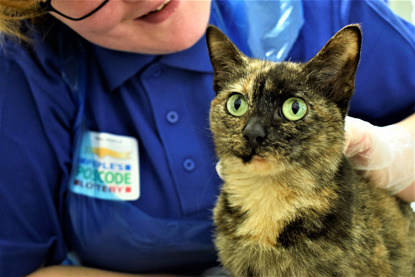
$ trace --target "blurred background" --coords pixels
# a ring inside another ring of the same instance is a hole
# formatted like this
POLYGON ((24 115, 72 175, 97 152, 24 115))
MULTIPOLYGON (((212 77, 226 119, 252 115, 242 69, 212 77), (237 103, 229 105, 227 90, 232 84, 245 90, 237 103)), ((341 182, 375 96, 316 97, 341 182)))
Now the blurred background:
POLYGON ((412 22, 410 23, 415 24, 415 0, 387 0, 388 4, 394 12, 407 21, 412 22))

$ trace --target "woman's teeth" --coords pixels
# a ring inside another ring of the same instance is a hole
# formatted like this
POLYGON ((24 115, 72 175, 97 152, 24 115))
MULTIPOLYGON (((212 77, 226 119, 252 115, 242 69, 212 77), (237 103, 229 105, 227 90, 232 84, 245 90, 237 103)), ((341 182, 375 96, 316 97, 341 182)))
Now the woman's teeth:
POLYGON ((166 0, 165 2, 156 9, 150 12, 150 14, 153 13, 157 12, 163 9, 171 0, 166 0))

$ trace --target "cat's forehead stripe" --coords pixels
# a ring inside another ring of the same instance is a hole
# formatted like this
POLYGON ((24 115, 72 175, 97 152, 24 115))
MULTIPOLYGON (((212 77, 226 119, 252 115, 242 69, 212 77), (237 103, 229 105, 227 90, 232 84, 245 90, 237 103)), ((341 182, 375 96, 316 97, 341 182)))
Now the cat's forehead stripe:
POLYGON ((250 85, 249 88, 248 92, 250 92, 252 98, 254 93, 258 93, 264 90, 264 89, 267 90, 272 88, 272 82, 269 78, 265 78, 273 68, 272 63, 255 60, 251 65, 251 71, 249 72, 252 72, 249 85, 250 85))
MULTIPOLYGON (((296 83, 298 83, 298 77, 302 70, 300 65, 298 64, 287 62, 282 63, 273 63, 268 67, 266 72, 263 72, 262 79, 263 85, 262 85, 265 91, 273 91, 274 93, 282 88, 288 89, 291 88, 296 87, 296 83)), ((262 81, 259 78, 258 81, 262 81)))

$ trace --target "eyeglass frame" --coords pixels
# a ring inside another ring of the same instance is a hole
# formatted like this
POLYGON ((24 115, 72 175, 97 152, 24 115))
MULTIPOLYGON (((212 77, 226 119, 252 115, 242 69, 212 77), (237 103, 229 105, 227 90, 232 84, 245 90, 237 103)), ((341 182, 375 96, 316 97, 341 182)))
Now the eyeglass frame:
POLYGON ((57 10, 52 6, 51 1, 53 0, 46 0, 45 2, 41 2, 39 3, 40 9, 46 12, 54 12, 59 15, 67 19, 74 21, 79 21, 84 19, 90 16, 95 13, 105 5, 109 0, 105 0, 96 8, 90 12, 83 16, 78 18, 68 16, 61 12, 57 10))

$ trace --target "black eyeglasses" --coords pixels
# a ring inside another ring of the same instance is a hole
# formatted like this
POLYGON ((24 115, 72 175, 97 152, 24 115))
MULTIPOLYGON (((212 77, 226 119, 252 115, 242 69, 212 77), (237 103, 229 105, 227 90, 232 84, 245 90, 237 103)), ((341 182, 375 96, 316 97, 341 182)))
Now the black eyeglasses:
POLYGON ((109 0, 102 0, 102 2, 97 1, 97 5, 92 7, 93 8, 88 7, 84 10, 79 8, 71 10, 67 5, 67 2, 73 0, 66 0, 54 1, 52 5, 52 0, 47 0, 44 2, 39 2, 40 9, 46 12, 54 12, 70 20, 79 21, 84 19, 90 16, 96 12, 104 6, 109 0))

